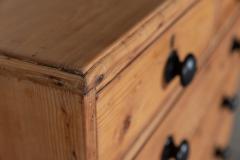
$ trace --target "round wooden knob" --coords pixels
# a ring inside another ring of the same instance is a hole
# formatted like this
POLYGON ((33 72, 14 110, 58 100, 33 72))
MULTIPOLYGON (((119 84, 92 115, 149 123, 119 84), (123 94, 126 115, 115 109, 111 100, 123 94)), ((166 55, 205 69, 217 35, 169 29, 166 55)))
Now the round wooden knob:
POLYGON ((180 76, 181 84, 181 85, 185 87, 189 85, 193 79, 196 73, 197 69, 197 61, 193 54, 188 54, 184 61, 182 62, 180 62, 178 55, 178 53, 175 49, 170 55, 167 61, 167 63, 165 67, 164 78, 165 78, 165 82, 169 83, 171 81, 177 76, 180 76))
POLYGON ((167 140, 165 145, 164 148, 162 155, 162 160, 169 160, 173 158, 177 160, 188 160, 189 152, 190 149, 189 144, 186 140, 183 140, 179 146, 176 146, 172 137, 169 137, 167 140))

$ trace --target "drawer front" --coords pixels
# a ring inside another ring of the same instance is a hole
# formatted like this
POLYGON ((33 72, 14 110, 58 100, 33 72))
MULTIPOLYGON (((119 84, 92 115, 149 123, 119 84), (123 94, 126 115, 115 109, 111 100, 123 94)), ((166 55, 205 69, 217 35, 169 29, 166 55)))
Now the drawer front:
POLYGON ((232 70, 233 66, 237 67, 236 62, 234 66, 233 64, 234 60, 238 58, 238 62, 240 58, 235 56, 229 53, 231 44, 232 34, 235 32, 231 32, 226 39, 220 44, 220 48, 216 51, 211 60, 209 64, 197 75, 196 79, 193 83, 183 94, 180 99, 173 108, 167 116, 159 125, 159 126, 142 148, 139 152, 135 159, 146 159, 157 160, 161 159, 166 141, 169 136, 174 137, 176 145, 180 145, 183 140, 187 140, 190 145, 190 152, 189 159, 198 159, 201 153, 198 151, 202 148, 199 146, 205 146, 209 142, 213 143, 213 140, 205 139, 209 135, 205 133, 201 133, 201 130, 206 130, 209 134, 214 131, 212 128, 219 120, 215 121, 219 114, 216 114, 220 107, 222 97, 224 94, 224 90, 221 89, 226 85, 226 78, 229 78, 229 74, 232 70), (208 124, 204 126, 199 125, 204 122, 208 124), (209 121, 204 119, 208 119, 209 116, 209 121))
POLYGON ((223 116, 220 114, 220 110, 221 104, 220 105, 221 99, 222 94, 221 96, 219 96, 214 99, 215 103, 213 103, 210 107, 209 105, 209 110, 206 115, 205 115, 202 117, 200 125, 197 128, 194 135, 190 138, 191 140, 191 153, 189 159, 192 160, 201 160, 214 159, 213 148, 214 141, 214 137, 216 133, 217 130, 218 132, 217 126, 219 122, 219 118, 223 116))
POLYGON ((223 94, 216 99, 217 105, 214 105, 211 110, 203 119, 193 138, 192 142, 197 145, 193 146, 191 155, 191 159, 196 160, 210 160, 217 159, 216 152, 217 150, 224 154, 225 151, 227 151, 230 137, 231 136, 234 114, 234 109, 228 108, 231 106, 224 106, 223 103, 224 99, 233 99, 236 95, 237 87, 240 74, 239 67, 239 58, 233 55, 231 65, 233 65, 236 67, 232 67, 227 76, 226 83, 222 89, 223 94))
POLYGON ((221 119, 221 123, 218 126, 218 134, 215 141, 215 146, 224 149, 222 148, 227 148, 229 146, 229 142, 230 138, 232 132, 234 111, 227 109, 222 109, 221 112, 221 116, 222 114, 220 121, 221 119))
MULTIPOLYGON (((227 106, 223 106, 222 102, 224 98, 229 97, 234 97, 236 93, 236 90, 240 74, 238 67, 232 68, 228 76, 227 85, 223 89, 223 95, 216 100, 220 103, 212 109, 213 111, 208 113, 204 119, 201 124, 193 138, 193 143, 198 145, 193 146, 191 159, 196 160, 202 160, 202 159, 206 160, 221 159, 221 156, 227 156, 227 152, 229 148, 229 142, 232 131, 234 116, 234 110, 233 110, 227 106)), ((237 63, 234 64, 237 65, 237 63)))
POLYGON ((169 108, 163 106, 165 100, 174 100, 181 91, 182 88, 177 77, 167 85, 164 82, 163 75, 166 63, 170 53, 177 48, 181 62, 190 52, 193 53, 197 60, 198 68, 201 68, 202 64, 203 51, 207 45, 213 31, 213 23, 214 7, 212 1, 205 0, 200 2, 195 6, 184 16, 167 31, 153 44, 148 48, 131 64, 123 71, 109 84, 102 90, 98 93, 97 106, 97 122, 99 159, 121 159, 130 146, 155 115, 157 112, 161 112, 163 117, 169 108))
POLYGON ((228 20, 229 16, 231 16, 232 12, 234 12, 234 10, 238 10, 239 12, 239 7, 240 1, 238 0, 221 0, 221 2, 218 1, 220 0, 215 0, 216 6, 216 24, 217 28, 221 28, 226 21, 228 20))
POLYGON ((206 115, 213 120, 211 121, 207 119, 202 122, 196 133, 193 138, 193 143, 198 144, 191 150, 193 151, 192 155, 192 159, 200 160, 205 159, 205 160, 222 159, 218 157, 217 158, 216 153, 217 149, 221 151, 225 151, 228 149, 230 137, 232 132, 233 123, 234 117, 234 113, 236 109, 233 109, 229 106, 224 106, 224 108, 222 104, 224 99, 233 100, 236 96, 237 91, 239 83, 240 73, 240 62, 239 64, 240 55, 235 53, 240 53, 239 48, 231 52, 235 40, 240 38, 240 33, 239 29, 240 24, 240 20, 236 23, 235 28, 227 37, 228 40, 223 42, 221 45, 224 46, 223 44, 227 44, 226 47, 222 47, 216 50, 216 52, 229 52, 234 53, 230 55, 231 63, 231 67, 229 72, 227 78, 225 85, 221 89, 223 94, 218 98, 217 102, 219 102, 216 108, 211 112, 206 115))
POLYGON ((215 134, 212 138, 212 140, 214 140, 211 147, 211 155, 209 159, 224 159, 224 157, 226 157, 225 159, 228 159, 230 155, 227 155, 227 152, 231 151, 230 144, 230 139, 232 132, 234 117, 234 113, 233 115, 232 111, 226 110, 222 110, 220 113, 221 116, 219 117, 218 122, 220 122, 222 123, 218 123, 217 127, 216 128, 218 132, 216 134, 216 130, 214 133, 215 134), (215 141, 214 139, 215 137, 215 141))
POLYGON ((233 103, 228 103, 223 106, 225 107, 220 107, 218 122, 214 135, 212 139, 214 142, 211 147, 212 158, 211 156, 209 159, 224 159, 223 155, 224 157, 225 155, 225 159, 229 159, 230 158, 227 152, 231 151, 230 144, 230 140, 232 133, 234 118, 234 114, 238 108, 231 108, 234 107, 240 107, 235 104, 234 106, 234 101, 235 99, 236 101, 239 84, 240 72, 240 68, 239 59, 237 62, 235 59, 235 64, 239 65, 238 66, 237 68, 232 68, 231 71, 232 76, 228 76, 231 77, 228 81, 227 87, 224 90, 224 94, 222 98, 223 102, 227 100, 233 103), (216 155, 217 152, 217 157, 216 155))

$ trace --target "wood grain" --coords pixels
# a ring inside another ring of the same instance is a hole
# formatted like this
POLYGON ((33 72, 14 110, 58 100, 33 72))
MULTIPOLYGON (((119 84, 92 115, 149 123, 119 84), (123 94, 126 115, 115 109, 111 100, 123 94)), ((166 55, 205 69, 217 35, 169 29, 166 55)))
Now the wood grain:
POLYGON ((184 0, 178 1, 172 0, 168 1, 162 0, 141 0, 136 2, 124 0, 120 1, 114 0, 105 0, 100 2, 95 0, 87 3, 83 0, 72 0, 69 2, 62 0, 56 0, 52 1, 44 0, 33 3, 29 0, 15 1, 17 0, 4 0, 0 2, 0 38, 0 53, 8 56, 32 63, 36 63, 40 65, 52 67, 67 72, 80 75, 86 75, 90 91, 96 85, 95 82, 99 75, 104 74, 104 80, 108 77, 103 85, 108 82, 125 67, 130 62, 160 33, 172 22, 190 6, 198 0, 184 0), (114 67, 116 63, 119 67, 114 67))
POLYGON ((97 62, 93 67, 89 69, 85 77, 89 88, 90 89, 96 86, 98 91, 105 87, 111 80, 125 68, 139 55, 150 45, 164 32, 170 27, 179 19, 193 6, 199 1, 197 0, 181 0, 179 1, 171 0, 166 1, 150 15, 143 21, 137 25, 132 30, 127 33, 113 46, 108 49, 106 55, 97 62), (103 76, 103 77, 100 83, 95 83, 99 76, 103 76))
POLYGON ((222 0, 220 4, 218 0, 215 0, 216 6, 216 25, 217 29, 221 28, 221 27, 231 15, 232 11, 236 6, 240 4, 239 2, 240 2, 239 0, 222 0))
POLYGON ((121 159, 125 154, 131 144, 135 141, 137 137, 151 121, 157 112, 162 112, 163 117, 168 109, 161 104, 171 96, 175 90, 182 89, 177 78, 170 85, 166 86, 163 79, 164 67, 169 54, 173 48, 178 49, 182 60, 190 51, 194 53, 198 60, 199 70, 202 66, 201 57, 204 53, 203 51, 208 44, 208 40, 213 32, 213 21, 214 13, 212 4, 212 1, 203 1, 196 6, 185 16, 163 35, 127 68, 120 74, 107 86, 99 93, 97 103, 97 123, 99 154, 99 159, 121 159), (174 48, 170 45, 171 39, 175 34, 175 42, 174 48), (190 32, 188 31, 193 29, 197 32, 190 32), (189 46, 192 41, 196 42, 189 46), (108 141, 110 137, 113 141, 108 141))
MULTIPOLYGON (((140 135, 156 117, 156 115, 160 115, 155 124, 162 120, 170 110, 172 105, 183 90, 179 85, 178 77, 167 87, 162 78, 164 65, 171 50, 178 48, 181 60, 190 52, 193 52, 197 58, 200 71, 210 55, 205 52, 210 43, 210 39, 214 38, 215 28, 216 5, 215 0, 147 0, 129 1, 105 0, 101 1, 93 0, 87 2, 83 0, 73 0, 69 1, 59 0, 44 0, 33 2, 29 0, 0 0, 0 95, 1 99, 0 106, 0 160, 71 160, 122 159, 127 158, 126 154, 137 140, 142 145, 155 128, 155 126, 145 132, 145 137, 141 139, 140 135)), ((132 156, 140 150, 137 146, 131 154, 127 154, 132 156)), ((188 129, 193 131, 198 121, 193 121, 193 128, 188 129)), ((225 73, 225 69, 220 70, 225 73)), ((176 129, 176 134, 180 133, 176 129)), ((186 114, 190 113, 191 109, 186 114)))
POLYGON ((190 158, 188 159, 195 160, 203 160, 201 159, 208 160, 213 160, 214 158, 214 153, 213 140, 216 135, 218 131, 217 127, 218 127, 219 122, 219 118, 222 116, 220 110, 220 106, 219 102, 221 101, 222 95, 217 97, 216 98, 212 100, 216 102, 211 105, 208 109, 208 112, 204 115, 200 124, 197 128, 195 135, 192 137, 191 138, 191 151, 190 158))
MULTIPOLYGON (((217 148, 215 147, 225 148, 230 147, 230 140, 232 132, 234 121, 234 112, 231 111, 226 108, 222 108, 220 104, 220 113, 221 115, 218 120, 221 123, 218 123, 217 129, 218 133, 216 134, 215 135, 213 139, 212 139, 214 143, 213 144, 213 149, 217 148)), ((224 88, 224 93, 222 98, 227 96, 228 97, 232 97, 236 96, 239 82, 240 73, 239 56, 235 55, 233 55, 232 60, 233 58, 233 62, 232 64, 238 67, 232 67, 230 74, 234 75, 230 77, 229 77, 227 81, 227 87, 224 88)), ((239 30, 238 33, 240 33, 239 30)))
MULTIPOLYGON (((191 146, 191 152, 190 159, 203 159, 197 156, 204 156, 203 152, 198 153, 200 148, 202 148, 198 146, 206 146, 213 141, 206 139, 211 132, 213 126, 215 122, 219 122, 219 119, 215 120, 216 118, 209 110, 209 108, 214 108, 214 106, 218 108, 219 111, 222 97, 224 93, 223 87, 228 77, 236 77, 235 74, 230 72, 234 64, 230 53, 229 52, 229 47, 231 43, 231 39, 234 32, 233 30, 228 36, 219 46, 221 46, 216 50, 214 55, 211 61, 207 67, 202 70, 196 78, 192 85, 184 92, 180 100, 176 104, 170 113, 159 125, 159 127, 146 143, 142 150, 140 150, 138 156, 137 154, 136 159, 144 159, 147 157, 154 160, 154 159, 158 160, 161 155, 162 148, 164 144, 166 139, 169 135, 173 135, 178 143, 183 139, 189 139, 191 146), (204 120, 208 112, 211 116, 209 117, 215 117, 212 121, 205 121, 208 125, 200 127, 199 126, 204 120)), ((235 31, 237 31, 237 27, 236 25, 235 31)), ((215 135, 215 132, 211 133, 215 135)), ((214 111, 217 115, 216 110, 214 111)))
MULTIPOLYGON (((190 157, 198 156, 201 152, 198 155, 198 149, 199 151, 198 145, 202 146, 201 145, 200 140, 203 144, 203 140, 199 139, 200 141, 196 142, 191 140, 197 132, 202 132, 198 128, 200 123, 204 122, 205 116, 208 112, 211 112, 209 108, 214 107, 216 102, 216 97, 219 97, 221 93, 219 89, 223 82, 223 79, 219 82, 219 77, 222 78, 226 75, 226 71, 224 71, 225 75, 224 74, 220 76, 215 78, 218 82, 214 84, 210 84, 203 81, 196 83, 199 87, 195 87, 184 93, 182 98, 177 103, 173 109, 163 122, 160 125, 160 126, 143 148, 139 153, 135 159, 144 159, 148 157, 154 160, 160 159, 165 142, 168 136, 172 135, 175 139, 178 145, 183 139, 187 139, 190 143, 191 147, 191 152, 190 157), (191 96, 191 99, 188 98, 191 96)), ((212 126, 211 120, 209 120, 210 125, 212 126)), ((209 73, 213 74, 211 69, 209 73)), ((211 134, 210 130, 207 131, 211 134)), ((203 75, 206 76, 206 73, 203 75)))
MULTIPOLYGON (((211 107, 213 111, 207 114, 208 116, 205 117, 193 138, 192 142, 196 144, 192 150, 192 155, 191 159, 198 160, 203 160, 201 159, 210 160, 217 159, 215 155, 215 151, 216 147, 224 148, 229 146, 229 141, 232 130, 233 120, 234 120, 233 113, 226 109, 222 108, 222 103, 223 97, 228 96, 233 96, 236 94, 236 90, 240 74, 239 69, 239 56, 235 54, 234 56, 230 54, 229 58, 231 61, 231 68, 227 76, 224 84, 219 90, 223 94, 217 98, 215 102, 219 102, 213 107, 211 107)), ((228 47, 222 51, 229 52, 228 47)), ((231 41, 229 40, 227 46, 231 45, 231 41)), ((233 32, 231 36, 235 35, 236 32, 233 32)))
POLYGON ((1 130, 5 130, 0 135, 0 139, 3 140, 0 146, 2 152, 0 152, 0 159, 8 160, 17 159, 31 160, 34 159, 38 160, 47 159, 51 160, 58 159, 69 159, 73 160, 78 159, 82 160, 85 159, 97 159, 97 147, 95 121, 95 90, 91 90, 86 95, 85 90, 85 83, 83 77, 73 74, 60 71, 50 67, 27 63, 14 58, 4 56, 0 56, 1 97, 0 108, 1 115, 4 115, 0 118, 1 130), (38 133, 38 131, 43 131, 38 133))
POLYGON ((226 109, 222 108, 222 101, 224 96, 230 96, 230 97, 235 95, 240 73, 239 70, 240 67, 239 62, 239 55, 232 53, 230 49, 232 44, 233 37, 240 35, 238 28, 240 22, 239 19, 235 25, 235 29, 229 33, 226 37, 227 41, 222 42, 223 45, 220 44, 221 47, 214 52, 220 53, 218 52, 224 52, 229 54, 228 58, 231 62, 231 67, 229 71, 224 84, 219 90, 223 94, 215 100, 218 102, 213 112, 208 113, 209 117, 214 121, 211 121, 206 117, 204 121, 201 124, 196 133, 192 139, 193 143, 197 144, 193 150, 191 159, 201 160, 202 159, 211 160, 216 159, 215 154, 215 148, 218 146, 222 148, 228 147, 229 139, 231 134, 233 119, 234 121, 233 113, 226 109))
MULTIPOLYGON (((97 86, 97 91, 101 89, 107 84, 132 61, 150 44, 162 33, 194 5, 200 0, 159 0, 144 0, 138 1, 136 6, 134 1, 129 2, 126 0, 120 2, 115 0, 106 0, 99 2, 95 0, 86 3, 82 0, 67 2, 60 0, 49 1, 45 0, 33 3, 28 2, 31 0, 22 0, 21 2, 14 0, 4 0, 0 2, 0 16, 1 20, 0 25, 0 54, 23 61, 50 67, 70 73, 79 75, 86 78, 88 91, 97 86), (100 84, 98 80, 99 77, 103 77, 100 84), (86 12, 86 16, 81 16, 86 12)), ((221 7, 215 7, 215 10, 222 10, 221 7)), ((220 16, 222 20, 226 19, 225 15, 220 16)))
MULTIPOLYGON (((158 125, 162 120, 162 115, 164 111, 162 111, 155 116, 152 121, 141 133, 142 134, 138 136, 137 141, 133 144, 124 158, 127 159, 132 159, 136 154, 142 146, 147 140, 149 136, 150 135, 154 132, 158 125)), ((237 21, 238 13, 238 7, 236 7, 233 11, 232 15, 231 16, 221 28, 222 29, 219 29, 218 33, 211 41, 211 43, 207 48, 206 52, 207 54, 204 55, 212 55, 212 53, 216 51, 217 46, 219 46, 222 41, 230 31, 233 25, 237 21)), ((181 93, 179 90, 183 91, 179 88, 180 89, 175 89, 171 96, 171 98, 168 97, 168 99, 164 104, 160 104, 165 106, 165 108, 171 109, 174 103, 175 105, 176 99, 175 101, 171 100, 175 98, 172 97, 180 97, 175 95, 180 95, 181 97, 181 93)), ((238 54, 231 54, 233 58, 234 56, 235 61, 238 61, 238 54)), ((237 35, 237 30, 231 32, 234 32, 230 34, 231 38, 235 35, 237 35)), ((205 61, 207 61, 209 60, 209 56, 205 56, 205 61)), ((228 46, 231 46, 231 39, 229 39, 228 44, 228 46)), ((226 50, 226 53, 230 51, 228 50, 226 50)), ((240 24, 236 24, 236 26, 238 25, 240 24)))
POLYGON ((74 94, 69 91, 46 86, 26 80, 15 78, 5 75, 0 75, 0 88, 1 86, 0 95, 1 99, 0 106, 0 160, 44 160, 71 160, 84 159, 83 123, 82 108, 82 96, 78 94, 74 94))
POLYGON ((96 90, 91 90, 88 94, 83 96, 83 105, 82 109, 83 121, 84 128, 83 126, 84 132, 83 130, 84 136, 82 137, 85 143, 84 144, 84 152, 85 158, 83 159, 90 160, 96 160, 98 159, 97 144, 97 140, 96 113, 96 90))
POLYGON ((233 57, 231 57, 232 65, 235 65, 233 66, 228 74, 225 85, 221 89, 223 92, 222 96, 217 99, 218 104, 215 110, 215 113, 212 114, 211 117, 214 117, 215 124, 210 123, 208 119, 204 120, 196 135, 194 136, 193 141, 198 144, 195 148, 196 148, 194 153, 192 153, 193 157, 192 159, 200 159, 198 160, 204 159, 209 160, 218 159, 215 155, 215 151, 216 147, 220 147, 220 148, 224 149, 229 146, 229 141, 231 136, 233 125, 234 117, 234 113, 228 110, 229 109, 222 108, 222 104, 221 104, 224 96, 233 96, 236 94, 236 90, 240 74, 239 69, 239 64, 238 62, 239 58, 233 57))
POLYGON ((24 0, 20 1, 14 0, 4 0, 0 2, 1 9, 0 16, 1 21, 0 26, 0 47, 2 51, 12 55, 59 67, 74 69, 84 67, 99 56, 98 54, 108 47, 130 29, 156 8, 162 4, 165 0, 142 0, 138 1, 137 6, 135 1, 129 1, 125 0, 121 1, 113 0, 109 0, 99 1, 93 0, 87 3, 83 0, 72 1, 57 0, 51 1, 45 0, 37 1, 33 3, 29 0, 24 0))
POLYGON ((85 94, 85 81, 83 77, 73 74, 65 72, 60 71, 50 67, 33 64, 32 64, 18 60, 19 59, 12 58, 5 56, 0 55, 0 71, 2 75, 12 76, 16 78, 27 80, 47 86, 50 86, 56 88, 70 90, 77 93, 81 94, 85 94))

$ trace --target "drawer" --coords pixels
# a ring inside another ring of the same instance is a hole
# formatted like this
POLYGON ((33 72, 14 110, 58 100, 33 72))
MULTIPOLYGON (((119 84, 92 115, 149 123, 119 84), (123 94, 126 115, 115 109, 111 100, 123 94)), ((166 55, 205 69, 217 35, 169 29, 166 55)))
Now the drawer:
POLYGON ((223 116, 220 114, 221 98, 222 95, 220 95, 214 99, 215 103, 213 102, 211 106, 209 106, 209 111, 202 117, 200 125, 197 128, 194 135, 190 138, 191 140, 191 151, 189 159, 192 160, 207 160, 207 159, 211 160, 215 158, 213 152, 214 154, 213 147, 214 141, 214 137, 218 131, 217 126, 219 122, 219 118, 223 116))
MULTIPOLYGON (((232 78, 228 80, 228 87, 224 89, 224 94, 222 98, 222 99, 226 101, 225 103, 229 105, 224 105, 224 107, 221 106, 219 113, 221 115, 218 120, 218 123, 216 129, 217 131, 212 138, 214 142, 211 147, 212 157, 214 157, 210 159, 221 159, 221 156, 226 156, 227 160, 229 158, 227 154, 226 153, 230 151, 231 153, 231 148, 229 148, 230 138, 232 134, 232 132, 234 121, 234 112, 235 114, 237 108, 231 108, 234 107, 240 107, 235 105, 237 105, 236 103, 234 106, 234 100, 236 100, 236 95, 238 91, 239 83, 240 72, 239 67, 238 68, 234 68, 230 71, 235 75, 230 77, 232 78), (218 156, 216 156, 216 151, 218 154, 218 156)), ((234 61, 236 62, 234 63, 239 65, 239 61, 234 61)))
POLYGON ((232 111, 227 110, 224 110, 220 111, 220 113, 221 115, 217 121, 222 123, 218 123, 216 128, 214 136, 212 137, 213 143, 210 150, 211 151, 211 155, 209 159, 221 159, 226 156, 227 160, 228 159, 230 155, 228 155, 225 153, 231 151, 231 149, 229 145, 233 127, 234 115, 232 111), (217 129, 217 133, 216 131, 217 129))
MULTIPOLYGON (((220 44, 220 48, 217 49, 212 57, 210 63, 204 68, 200 72, 196 77, 196 79, 190 87, 185 90, 181 97, 176 103, 173 108, 164 120, 160 122, 159 126, 151 136, 136 156, 136 159, 143 159, 143 160, 147 158, 153 160, 158 160, 162 155, 163 150, 166 142, 169 136, 172 136, 174 139, 176 144, 180 144, 183 140, 187 140, 191 147, 190 158, 195 156, 196 153, 198 153, 199 147, 201 141, 197 138, 194 138, 199 131, 201 133, 199 125, 203 122, 207 114, 210 114, 210 119, 212 119, 207 126, 203 126, 210 132, 212 125, 216 122, 213 114, 216 113, 216 109, 213 109, 215 105, 219 108, 221 102, 220 100, 224 94, 224 92, 221 88, 226 85, 226 79, 231 71, 233 67, 237 67, 237 65, 234 66, 233 63, 235 59, 239 58, 229 53, 229 49, 232 43, 231 40, 234 32, 231 32, 226 39, 220 44)), ((201 136, 204 138, 205 134, 201 136)))
POLYGON ((221 3, 219 3, 219 0, 215 0, 216 4, 216 24, 217 28, 221 28, 225 22, 229 19, 229 16, 230 18, 232 13, 235 9, 235 12, 237 9, 239 13, 239 7, 240 1, 236 0, 221 0, 221 3))
MULTIPOLYGON (((223 151, 228 148, 229 141, 232 129, 234 111, 228 106, 223 106, 223 101, 227 96, 229 100, 235 96, 239 78, 240 74, 239 67, 232 67, 227 76, 226 83, 222 89, 220 89, 223 94, 216 99, 217 104, 212 107, 211 112, 207 113, 196 132, 193 138, 192 143, 198 145, 192 146, 191 159, 196 160, 212 160, 217 158, 215 154, 216 150, 223 151)), ((232 65, 238 66, 239 58, 232 57, 232 65)))
POLYGON ((221 116, 222 114, 220 121, 221 119, 221 123, 219 123, 218 127, 218 131, 219 131, 217 136, 216 137, 215 147, 222 148, 220 149, 226 148, 230 145, 229 144, 230 137, 232 133, 233 122, 234 118, 233 115, 234 117, 233 111, 228 109, 225 109, 221 111, 221 116))
POLYGON ((180 59, 182 62, 188 54, 192 52, 197 60, 198 69, 200 69, 203 63, 203 54, 213 32, 214 7, 212 1, 205 0, 200 2, 163 34, 124 70, 109 84, 98 93, 97 106, 97 132, 99 159, 122 159, 122 157, 141 132, 150 122, 157 112, 161 112, 163 117, 169 108, 164 106, 165 101, 174 100, 183 88, 180 84, 178 76, 166 86, 163 76, 167 60, 171 52, 176 49, 180 59))
MULTIPOLYGON (((240 33, 236 26, 235 29, 229 34, 227 38, 228 40, 228 44, 221 48, 216 50, 216 52, 228 52, 230 48, 230 50, 233 54, 229 57, 231 60, 231 66, 232 66, 227 76, 226 83, 221 89, 222 95, 218 98, 217 102, 219 102, 216 108, 212 110, 216 110, 207 114, 206 117, 211 117, 212 121, 207 118, 202 122, 195 135, 193 139, 194 143, 197 144, 192 150, 193 151, 192 155, 192 159, 196 159, 203 160, 201 159, 210 160, 217 159, 215 152, 217 148, 223 151, 228 148, 229 141, 231 136, 234 117, 234 111, 236 110, 231 110, 231 108, 223 107, 222 103, 224 99, 233 100, 236 96, 237 90, 239 83, 240 73, 239 54, 234 54, 239 52, 239 50, 231 51, 235 38, 239 39, 240 33)), ((237 27, 240 24, 240 21, 238 21, 237 27)))

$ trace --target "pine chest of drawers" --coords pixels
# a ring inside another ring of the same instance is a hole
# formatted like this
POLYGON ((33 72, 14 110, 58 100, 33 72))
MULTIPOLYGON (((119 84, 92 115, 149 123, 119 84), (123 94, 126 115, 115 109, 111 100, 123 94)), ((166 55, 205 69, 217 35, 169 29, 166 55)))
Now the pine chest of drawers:
POLYGON ((239 1, 233 0, 201 0, 124 0, 120 1, 114 0, 91 1, 77 0, 66 1, 62 0, 40 0, 36 1, 24 0, 1 0, 0 5, 0 121, 0 160, 121 160, 125 159, 158 160, 195 160, 223 158, 227 159, 226 149, 230 136, 236 104, 237 83, 240 72, 240 10, 239 1))

